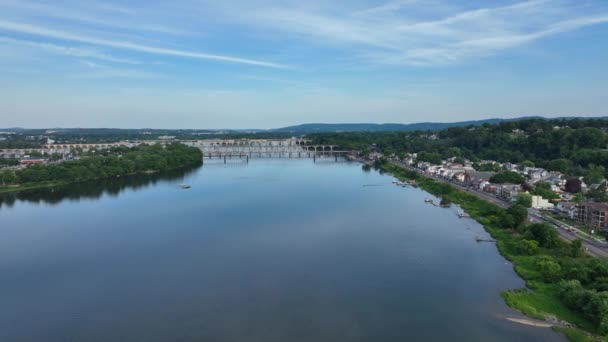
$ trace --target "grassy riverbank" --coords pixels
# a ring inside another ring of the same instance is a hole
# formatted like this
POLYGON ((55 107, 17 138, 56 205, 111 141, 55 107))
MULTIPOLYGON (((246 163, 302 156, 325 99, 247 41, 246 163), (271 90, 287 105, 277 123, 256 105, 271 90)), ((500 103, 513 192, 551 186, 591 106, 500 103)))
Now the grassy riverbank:
POLYGON ((69 182, 57 181, 51 181, 47 182, 38 182, 21 184, 6 186, 0 186, 0 194, 16 192, 28 190, 48 188, 70 184, 69 182))
POLYGON ((413 171, 407 170, 385 161, 377 164, 376 166, 402 180, 414 181, 424 190, 445 200, 457 204, 479 223, 483 225, 485 229, 497 242, 497 248, 504 257, 513 263, 515 270, 526 282, 527 288, 505 291, 502 295, 508 305, 533 318, 545 320, 553 317, 562 324, 566 322, 573 324, 578 328, 558 328, 572 341, 583 341, 587 338, 589 333, 598 334, 598 322, 594 322, 586 315, 567 306, 560 295, 559 279, 569 279, 566 277, 547 280, 547 271, 542 266, 550 260, 554 263, 578 263, 582 264, 588 261, 592 257, 582 254, 570 257, 565 255, 570 244, 560 241, 558 246, 550 248, 539 247, 536 252, 529 255, 522 254, 520 246, 523 241, 527 241, 520 230, 514 228, 504 228, 504 219, 507 214, 506 210, 474 195, 455 188, 449 184, 431 179, 413 171))

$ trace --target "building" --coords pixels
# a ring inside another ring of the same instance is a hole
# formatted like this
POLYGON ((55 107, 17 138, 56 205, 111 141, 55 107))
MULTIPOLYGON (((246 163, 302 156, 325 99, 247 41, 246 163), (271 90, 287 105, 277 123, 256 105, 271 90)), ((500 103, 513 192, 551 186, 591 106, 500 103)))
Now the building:
POLYGON ((506 200, 510 201, 516 199, 519 194, 521 191, 521 185, 519 184, 501 184, 496 187, 498 187, 497 192, 498 196, 506 200))
POLYGON ((46 159, 42 158, 31 158, 27 157, 29 158, 23 158, 20 160, 20 164, 23 165, 27 165, 42 164, 46 163, 46 159))
POLYGON ((608 229, 607 219, 608 217, 608 203, 603 203, 588 202, 577 205, 577 221, 582 224, 598 229, 608 229))
POLYGON ((540 196, 533 195, 532 198, 532 208, 539 209, 549 209, 554 207, 554 205, 547 200, 540 196))
POLYGON ((565 216, 571 219, 575 219, 577 216, 577 204, 573 202, 561 202, 557 204, 556 209, 560 212, 565 216))
POLYGON ((476 183, 478 185, 483 181, 489 181, 491 177, 495 175, 497 173, 493 172, 487 172, 471 171, 467 171, 465 175, 465 183, 472 184, 476 183))

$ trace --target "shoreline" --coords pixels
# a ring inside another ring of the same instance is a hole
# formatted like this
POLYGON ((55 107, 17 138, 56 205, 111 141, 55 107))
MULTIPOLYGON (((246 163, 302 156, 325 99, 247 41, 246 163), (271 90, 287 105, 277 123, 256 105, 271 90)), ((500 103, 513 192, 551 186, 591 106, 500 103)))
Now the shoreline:
MULTIPOLYGON (((530 318, 509 320, 516 323, 525 324, 539 324, 547 328, 551 328, 563 334, 572 341, 593 341, 599 338, 595 333, 595 329, 591 323, 579 313, 567 308, 556 295, 555 284, 540 284, 530 275, 531 273, 524 261, 517 255, 510 253, 506 245, 514 240, 513 232, 503 228, 493 227, 490 219, 484 216, 483 211, 492 211, 499 212, 505 210, 497 205, 477 196, 463 191, 447 183, 441 183, 416 171, 410 170, 386 161, 382 163, 375 163, 376 167, 402 181, 406 180, 415 181, 422 190, 440 198, 446 198, 457 205, 473 219, 483 227, 486 232, 496 240, 496 247, 501 256, 512 263, 515 272, 526 284, 524 288, 506 290, 501 293, 506 305, 517 310, 525 316, 530 318)), ((369 161, 358 160, 366 165, 370 165, 369 161)))
POLYGON ((123 177, 153 175, 165 172, 186 169, 193 167, 201 166, 203 163, 195 165, 186 165, 162 171, 156 170, 147 170, 140 172, 120 175, 112 177, 103 177, 85 180, 65 181, 55 181, 31 183, 27 183, 15 185, 4 186, 0 186, 0 195, 13 193, 17 193, 23 191, 44 189, 56 187, 61 187, 81 183, 93 181, 106 180, 114 178, 121 178, 123 177))

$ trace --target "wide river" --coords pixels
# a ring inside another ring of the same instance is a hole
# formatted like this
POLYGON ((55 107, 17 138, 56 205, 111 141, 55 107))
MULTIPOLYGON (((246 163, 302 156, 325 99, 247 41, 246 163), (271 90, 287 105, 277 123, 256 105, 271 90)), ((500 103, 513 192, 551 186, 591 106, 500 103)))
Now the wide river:
POLYGON ((254 160, 249 161, 207 162, 203 167, 186 174, 163 177, 143 177, 79 185, 53 191, 36 192, 3 199, 0 205, 0 341, 251 341, 268 342, 329 341, 562 341, 562 337, 548 329, 513 323, 503 317, 522 317, 505 305, 499 292, 524 286, 507 261, 499 255, 494 243, 476 243, 475 236, 487 236, 481 226, 469 219, 458 219, 457 208, 439 208, 424 202, 430 195, 420 190, 391 185, 392 176, 363 170, 360 164, 322 160, 254 160), (192 189, 180 189, 180 183, 190 184, 192 189))

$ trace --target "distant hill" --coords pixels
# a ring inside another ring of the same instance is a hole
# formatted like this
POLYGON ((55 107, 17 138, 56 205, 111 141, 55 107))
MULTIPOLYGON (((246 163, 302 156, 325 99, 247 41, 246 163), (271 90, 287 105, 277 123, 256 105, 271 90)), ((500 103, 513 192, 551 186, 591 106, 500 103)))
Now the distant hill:
POLYGON ((304 124, 270 130, 274 132, 290 132, 303 134, 308 133, 346 132, 357 132, 400 131, 433 130, 440 130, 452 127, 460 127, 473 125, 494 124, 504 121, 517 120, 520 119, 501 119, 495 118, 475 121, 467 121, 447 123, 439 123, 427 122, 408 124, 387 123, 383 124, 363 123, 326 124, 318 123, 304 124))

